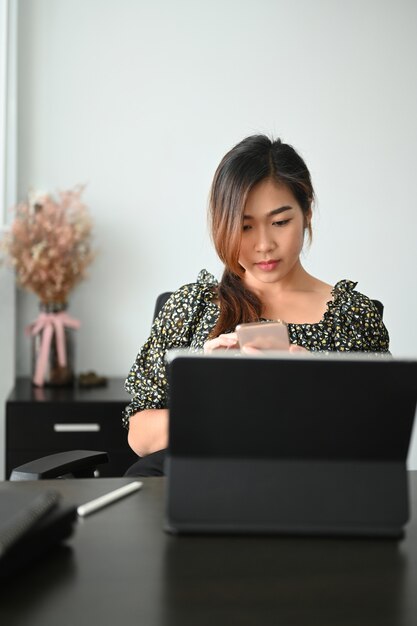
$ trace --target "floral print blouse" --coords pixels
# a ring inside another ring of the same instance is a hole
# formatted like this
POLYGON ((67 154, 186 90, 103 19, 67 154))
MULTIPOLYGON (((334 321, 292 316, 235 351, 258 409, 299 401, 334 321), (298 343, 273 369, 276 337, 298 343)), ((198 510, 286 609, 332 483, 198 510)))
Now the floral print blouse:
MULTIPOLYGON (((168 385, 166 374, 165 354, 169 349, 186 347, 196 350, 202 349, 219 316, 219 308, 215 301, 217 282, 215 278, 204 269, 198 275, 197 282, 185 285, 173 293, 155 320, 148 339, 140 351, 130 371, 125 383, 125 389, 134 397, 123 413, 123 425, 128 429, 130 416, 138 411, 151 408, 167 408, 168 385)), ((389 336, 384 324, 373 302, 355 289, 357 283, 347 280, 340 280, 332 290, 333 299, 329 303, 322 319, 316 324, 288 324, 290 342, 304 347, 310 351, 336 351, 345 352, 356 351, 381 353, 389 351, 389 336)))

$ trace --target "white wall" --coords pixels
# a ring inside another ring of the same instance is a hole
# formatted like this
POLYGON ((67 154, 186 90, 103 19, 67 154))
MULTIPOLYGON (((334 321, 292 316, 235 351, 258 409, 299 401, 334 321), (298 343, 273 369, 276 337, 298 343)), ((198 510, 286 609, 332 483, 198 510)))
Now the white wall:
MULTIPOLYGON (((417 264, 415 186, 416 109, 417 3, 413 0, 216 0, 207 2, 195 0, 19 0, 19 196, 23 198, 29 187, 51 189, 89 182, 85 196, 94 217, 98 255, 87 281, 71 297, 71 313, 83 321, 78 340, 78 370, 95 369, 104 374, 125 376, 147 334, 156 293, 193 281, 202 266, 220 274, 206 231, 205 212, 210 181, 218 161, 231 146, 248 134, 263 132, 280 136, 301 151, 311 169, 319 201, 314 222, 315 241, 305 260, 306 268, 332 284, 345 277, 359 281, 358 289, 383 301, 394 354, 417 356, 417 293, 414 275, 417 264)), ((33 295, 18 295, 18 374, 29 374, 29 346, 22 329, 36 316, 37 304, 33 295)))

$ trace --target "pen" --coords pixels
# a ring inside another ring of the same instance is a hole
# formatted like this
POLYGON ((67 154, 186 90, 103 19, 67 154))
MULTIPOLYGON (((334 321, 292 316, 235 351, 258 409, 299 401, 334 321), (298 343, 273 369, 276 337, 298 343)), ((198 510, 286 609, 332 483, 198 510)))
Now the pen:
POLYGON ((83 517, 88 515, 138 490, 142 487, 143 483, 138 481, 134 481, 117 489, 112 491, 82 505, 78 506, 77 511, 78 515, 83 517))

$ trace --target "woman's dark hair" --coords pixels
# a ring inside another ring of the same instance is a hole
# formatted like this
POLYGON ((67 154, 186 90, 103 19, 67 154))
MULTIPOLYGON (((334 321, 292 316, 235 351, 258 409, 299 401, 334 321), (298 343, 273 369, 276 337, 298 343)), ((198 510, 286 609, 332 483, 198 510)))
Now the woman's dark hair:
POLYGON ((265 179, 270 179, 287 187, 295 197, 306 218, 308 232, 311 241, 311 226, 308 218, 314 198, 314 192, 309 171, 303 160, 293 147, 284 143, 279 139, 273 140, 264 135, 256 135, 245 138, 224 156, 215 173, 210 194, 209 214, 212 238, 218 255, 226 266, 218 290, 220 313, 218 321, 210 336, 215 337, 222 333, 233 331, 238 323, 257 321, 261 316, 262 304, 255 294, 245 287, 241 278, 244 271, 238 263, 242 233, 244 209, 249 192, 256 184, 265 179))

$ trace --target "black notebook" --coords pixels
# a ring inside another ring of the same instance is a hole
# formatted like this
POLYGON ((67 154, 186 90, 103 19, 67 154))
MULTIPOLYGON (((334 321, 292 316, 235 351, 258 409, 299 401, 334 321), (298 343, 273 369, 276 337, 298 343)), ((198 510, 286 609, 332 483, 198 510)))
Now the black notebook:
POLYGON ((30 564, 33 560, 42 555, 50 548, 71 535, 77 515, 75 506, 62 504, 59 492, 51 489, 34 493, 24 488, 10 487, 10 483, 0 487, 0 577, 7 576, 17 570, 30 564))

